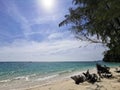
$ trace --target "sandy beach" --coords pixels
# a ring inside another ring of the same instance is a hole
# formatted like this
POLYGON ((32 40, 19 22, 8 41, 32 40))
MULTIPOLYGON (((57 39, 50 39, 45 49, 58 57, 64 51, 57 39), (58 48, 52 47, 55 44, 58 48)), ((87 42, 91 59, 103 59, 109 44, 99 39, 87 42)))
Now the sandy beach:
MULTIPOLYGON (((120 90, 120 73, 116 73, 115 70, 115 68, 111 68, 110 71, 112 72, 113 76, 114 77, 109 79, 105 78, 101 79, 101 81, 99 82, 94 83, 96 84, 92 84, 87 82, 81 83, 78 85, 75 84, 75 83, 70 77, 62 80, 59 80, 52 82, 51 83, 39 86, 33 87, 26 89, 24 90, 120 90)), ((96 72, 95 68, 94 70, 90 70, 91 73, 94 73, 92 72, 96 73, 96 72)), ((76 75, 78 75, 77 73, 76 75)))

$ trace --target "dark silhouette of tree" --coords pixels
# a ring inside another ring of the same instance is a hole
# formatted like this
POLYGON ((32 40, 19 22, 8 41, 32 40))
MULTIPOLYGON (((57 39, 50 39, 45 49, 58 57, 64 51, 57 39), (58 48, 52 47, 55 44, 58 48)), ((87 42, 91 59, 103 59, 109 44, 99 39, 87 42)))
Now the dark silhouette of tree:
POLYGON ((74 32, 75 32, 76 37, 82 40, 85 40, 90 41, 94 43, 102 43, 106 45, 109 49, 109 50, 105 52, 103 61, 119 61, 120 63, 120 0, 73 0, 73 3, 75 7, 70 8, 69 10, 69 14, 67 15, 65 15, 65 20, 64 20, 59 24, 60 28, 61 26, 69 24, 71 26, 71 30, 74 32))

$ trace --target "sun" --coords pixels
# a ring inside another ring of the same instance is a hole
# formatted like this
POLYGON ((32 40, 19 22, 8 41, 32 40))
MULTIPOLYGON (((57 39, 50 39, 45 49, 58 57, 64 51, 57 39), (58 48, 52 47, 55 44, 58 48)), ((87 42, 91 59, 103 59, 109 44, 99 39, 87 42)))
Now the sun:
POLYGON ((38 0, 41 2, 39 2, 43 9, 47 10, 48 11, 54 10, 53 9, 55 5, 55 0, 38 0))

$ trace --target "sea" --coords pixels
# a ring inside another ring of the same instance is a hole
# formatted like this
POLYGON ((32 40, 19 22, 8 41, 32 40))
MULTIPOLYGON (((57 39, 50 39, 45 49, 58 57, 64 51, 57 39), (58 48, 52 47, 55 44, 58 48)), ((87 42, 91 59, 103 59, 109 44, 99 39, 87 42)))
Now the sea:
POLYGON ((49 83, 55 80, 60 79, 58 80, 65 78, 69 78, 70 76, 71 75, 77 73, 75 72, 79 72, 84 71, 88 69, 92 69, 96 67, 96 63, 97 63, 111 67, 116 67, 120 66, 120 63, 108 63, 100 61, 84 62, 79 62, 75 61, 77 62, 0 62, 0 90, 21 90, 25 88, 29 88, 38 85, 44 85, 45 83, 49 83))

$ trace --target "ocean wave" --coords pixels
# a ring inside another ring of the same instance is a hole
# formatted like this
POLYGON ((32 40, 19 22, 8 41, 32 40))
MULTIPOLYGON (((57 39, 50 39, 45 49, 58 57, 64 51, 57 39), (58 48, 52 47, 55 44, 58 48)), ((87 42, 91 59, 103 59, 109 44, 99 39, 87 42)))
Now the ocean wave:
POLYGON ((48 76, 36 79, 38 80, 36 81, 42 81, 51 79, 58 76, 58 74, 56 74, 54 75, 48 76))
POLYGON ((5 83, 11 81, 10 79, 5 79, 7 80, 1 80, 0 83, 5 83))
POLYGON ((0 83, 6 83, 11 81, 20 80, 30 81, 31 76, 32 77, 35 77, 37 75, 35 74, 30 74, 32 75, 21 76, 10 78, 11 79, 0 80, 0 83))
POLYGON ((30 81, 30 78, 38 76, 35 74, 30 74, 32 75, 20 76, 13 78, 13 80, 22 80, 22 79, 26 81, 30 81))
POLYGON ((52 75, 51 75, 44 77, 39 78, 35 81, 41 81, 48 80, 54 78, 58 76, 58 77, 65 74, 70 73, 75 71, 75 69, 69 69, 71 70, 60 71, 62 72, 57 72, 52 75))
POLYGON ((25 81, 29 81, 29 77, 22 76, 20 77, 16 77, 12 79, 0 80, 0 83, 5 83, 17 80, 23 80, 24 78, 25 81))
MULTIPOLYGON (((30 75, 25 75, 25 76, 16 76, 16 77, 12 77, 10 76, 11 77, 5 80, 1 80, 0 83, 6 83, 11 81, 19 81, 19 80, 22 80, 22 81, 44 81, 44 80, 48 80, 61 75, 60 76, 65 74, 70 73, 74 71, 74 69, 72 68, 73 69, 65 70, 65 71, 60 71, 61 72, 51 73, 52 75, 48 75, 48 73, 41 76, 41 74, 37 74, 38 73, 30 74, 30 75), (40 76, 41 76, 41 77, 40 76)), ((11 73, 15 73, 13 70, 11 73)), ((3 74, 3 72, 1 74, 3 74)))
POLYGON ((25 81, 29 81, 29 77, 27 76, 18 76, 20 77, 16 77, 11 80, 20 80, 24 79, 25 81))
POLYGON ((67 70, 59 72, 58 74, 61 75, 73 72, 74 71, 76 70, 74 69, 70 69, 72 70, 67 70))
POLYGON ((33 77, 37 75, 38 74, 32 74, 27 76, 32 77, 33 77))

